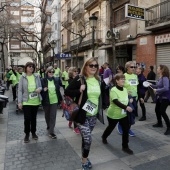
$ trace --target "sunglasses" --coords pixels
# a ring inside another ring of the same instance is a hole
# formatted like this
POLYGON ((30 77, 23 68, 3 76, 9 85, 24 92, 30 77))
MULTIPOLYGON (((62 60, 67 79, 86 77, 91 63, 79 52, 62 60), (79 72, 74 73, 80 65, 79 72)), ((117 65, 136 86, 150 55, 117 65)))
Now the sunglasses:
POLYGON ((32 65, 28 65, 29 68, 34 68, 34 66, 32 65))
POLYGON ((47 73, 53 73, 54 75, 54 71, 50 71, 47 73))
POLYGON ((73 72, 77 72, 79 71, 75 71, 73 72))
POLYGON ((94 68, 92 67, 97 68, 98 68, 99 65, 97 64, 92 65, 94 64, 92 64, 87 65, 91 68, 94 68))
POLYGON ((137 68, 134 66, 130 66, 130 68, 137 68))

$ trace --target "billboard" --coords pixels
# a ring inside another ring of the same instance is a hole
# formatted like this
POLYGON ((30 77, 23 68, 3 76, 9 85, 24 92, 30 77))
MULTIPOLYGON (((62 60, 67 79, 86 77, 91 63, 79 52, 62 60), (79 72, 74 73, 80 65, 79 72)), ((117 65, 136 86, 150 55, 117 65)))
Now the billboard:
POLYGON ((126 4, 125 7, 125 17, 132 18, 132 19, 145 20, 145 8, 140 7, 129 4, 126 4))

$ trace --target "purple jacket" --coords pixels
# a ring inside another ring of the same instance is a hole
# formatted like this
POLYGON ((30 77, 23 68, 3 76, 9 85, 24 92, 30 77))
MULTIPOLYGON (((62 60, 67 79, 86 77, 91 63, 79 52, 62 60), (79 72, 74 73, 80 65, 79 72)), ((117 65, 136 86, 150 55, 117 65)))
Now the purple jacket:
POLYGON ((156 92, 156 99, 160 98, 158 99, 162 100, 163 99, 168 99, 170 102, 170 97, 169 82, 169 78, 167 77, 163 77, 159 78, 159 79, 156 84, 156 85, 151 84, 153 85, 151 85, 152 87, 157 89, 156 92))
POLYGON ((144 75, 143 74, 139 74, 138 77, 138 81, 139 83, 137 89, 138 87, 138 96, 139 98, 143 98, 147 89, 143 86, 143 82, 147 80, 146 79, 144 75))

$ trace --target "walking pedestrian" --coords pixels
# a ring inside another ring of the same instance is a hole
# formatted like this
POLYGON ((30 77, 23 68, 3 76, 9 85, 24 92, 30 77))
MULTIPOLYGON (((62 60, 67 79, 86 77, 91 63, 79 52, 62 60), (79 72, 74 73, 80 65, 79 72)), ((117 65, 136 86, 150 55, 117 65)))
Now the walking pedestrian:
POLYGON ((31 131, 32 135, 32 138, 37 141, 38 137, 36 134, 36 121, 38 108, 41 102, 42 97, 41 97, 40 93, 42 89, 40 78, 38 74, 34 73, 35 69, 35 64, 31 62, 27 62, 25 66, 25 71, 20 78, 18 89, 18 105, 19 109, 23 109, 24 115, 24 131, 26 135, 25 134, 24 142, 27 143, 29 142, 29 136, 31 131))
MULTIPOLYGON (((68 73, 69 79, 68 78, 68 83, 69 85, 78 74, 77 68, 75 67, 71 67, 68 69, 68 73)), ((73 122, 74 124, 74 128, 73 132, 77 134, 80 134, 80 132, 77 126, 76 122, 73 122)), ((70 129, 72 127, 72 121, 69 121, 68 125, 70 129)))
POLYGON ((81 84, 81 80, 79 75, 73 79, 73 80, 68 86, 65 91, 65 94, 73 98, 75 98, 75 101, 77 104, 81 93, 83 92, 83 96, 82 101, 80 105, 80 109, 77 116, 75 120, 82 137, 82 169, 84 170, 88 170, 93 166, 88 158, 92 141, 92 134, 91 134, 95 126, 97 117, 97 113, 98 113, 102 106, 101 104, 100 106, 101 100, 101 93, 99 77, 98 75, 99 67, 97 60, 94 58, 90 58, 85 61, 81 71, 81 75, 84 80, 84 84, 82 86, 81 84))
POLYGON ((9 79, 10 80, 12 81, 12 87, 13 101, 17 100, 16 99, 16 87, 18 83, 17 74, 17 67, 13 67, 11 71, 10 72, 11 75, 9 79))
POLYGON ((54 76, 55 71, 53 67, 51 66, 49 66, 46 71, 46 76, 41 81, 42 85, 42 89, 41 93, 42 97, 42 104, 45 114, 45 118, 47 126, 47 130, 49 130, 49 137, 53 138, 51 139, 56 139, 57 136, 56 135, 54 132, 55 125, 56 121, 57 108, 58 104, 60 104, 62 100, 61 94, 59 90, 59 83, 58 79, 55 79, 54 76))
POLYGON ((60 78, 61 74, 61 71, 57 64, 58 63, 54 63, 54 71, 55 69, 54 77, 56 77, 60 78))
MULTIPOLYGON (((154 68, 153 66, 149 66, 148 70, 149 68, 149 72, 147 76, 147 81, 151 83, 156 84, 152 82, 155 81, 156 75, 154 71, 153 72, 154 68)), ((148 91, 147 89, 144 100, 146 103, 151 95, 152 101, 152 103, 155 103, 155 94, 152 88, 150 87, 148 87, 148 91)))
POLYGON ((107 111, 108 126, 107 127, 104 132, 102 136, 102 140, 104 144, 107 144, 107 137, 111 134, 115 127, 118 122, 119 122, 122 128, 123 133, 122 138, 122 150, 127 153, 129 154, 133 154, 133 151, 129 148, 128 144, 129 140, 129 134, 128 136, 130 125, 129 127, 129 123, 127 115, 127 111, 130 112, 132 112, 132 108, 128 106, 128 94, 127 89, 123 87, 125 82, 125 75, 119 73, 114 76, 116 86, 111 89, 110 94, 110 105, 107 111))
MULTIPOLYGON (((127 90, 128 92, 129 98, 132 98, 133 100, 132 104, 134 108, 134 109, 133 113, 134 111, 135 116, 138 116, 137 109, 137 102, 138 96, 137 92, 138 78, 136 74, 134 74, 135 70, 136 67, 134 62, 132 61, 128 61, 125 65, 126 72, 124 73, 125 77, 125 82, 124 86, 127 90)), ((122 128, 119 122, 117 128, 117 129, 120 134, 123 134, 122 128)), ((129 130, 129 135, 133 137, 135 136, 135 134, 130 128, 129 130)))
POLYGON ((144 70, 141 66, 137 67, 136 72, 136 73, 138 77, 138 80, 139 84, 137 86, 138 90, 137 88, 138 96, 138 100, 136 101, 139 101, 141 109, 142 109, 142 117, 138 120, 141 121, 145 121, 146 119, 146 110, 144 102, 144 98, 146 90, 147 89, 143 86, 143 82, 147 80, 146 79, 144 75, 143 74, 144 70))
POLYGON ((68 71, 69 67, 67 66, 65 66, 65 70, 62 74, 62 85, 64 90, 65 92, 65 90, 68 85, 68 78, 69 80, 68 75, 68 71))
POLYGON ((125 72, 125 70, 123 66, 119 65, 118 65, 116 69, 116 73, 119 73, 124 74, 125 72))
POLYGON ((157 69, 157 72, 159 76, 159 79, 155 86, 153 83, 151 86, 153 88, 154 88, 153 90, 156 95, 156 103, 155 110, 157 119, 157 123, 152 126, 155 127, 163 127, 162 120, 162 116, 166 124, 167 128, 166 133, 165 131, 164 135, 170 135, 170 121, 168 116, 166 112, 166 110, 169 104, 170 98, 170 94, 169 85, 170 87, 169 80, 169 76, 170 76, 168 67, 165 65, 159 65, 157 69))

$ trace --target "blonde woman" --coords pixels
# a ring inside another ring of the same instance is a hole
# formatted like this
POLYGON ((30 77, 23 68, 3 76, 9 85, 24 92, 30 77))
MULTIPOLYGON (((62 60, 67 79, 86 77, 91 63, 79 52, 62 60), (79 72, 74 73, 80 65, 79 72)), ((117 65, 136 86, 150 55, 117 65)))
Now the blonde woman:
POLYGON ((88 158, 92 141, 92 136, 91 134, 96 123, 97 115, 97 114, 102 106, 98 103, 101 103, 101 92, 99 78, 98 74, 99 68, 98 61, 94 58, 90 58, 85 61, 80 74, 82 77, 83 75, 84 83, 82 86, 79 75, 78 77, 77 75, 73 80, 68 86, 65 91, 65 94, 73 98, 75 98, 75 102, 78 103, 79 97, 82 92, 83 92, 83 96, 82 101, 80 105, 80 109, 78 114, 75 120, 76 122, 82 137, 82 170, 88 170, 93 166, 88 158))

